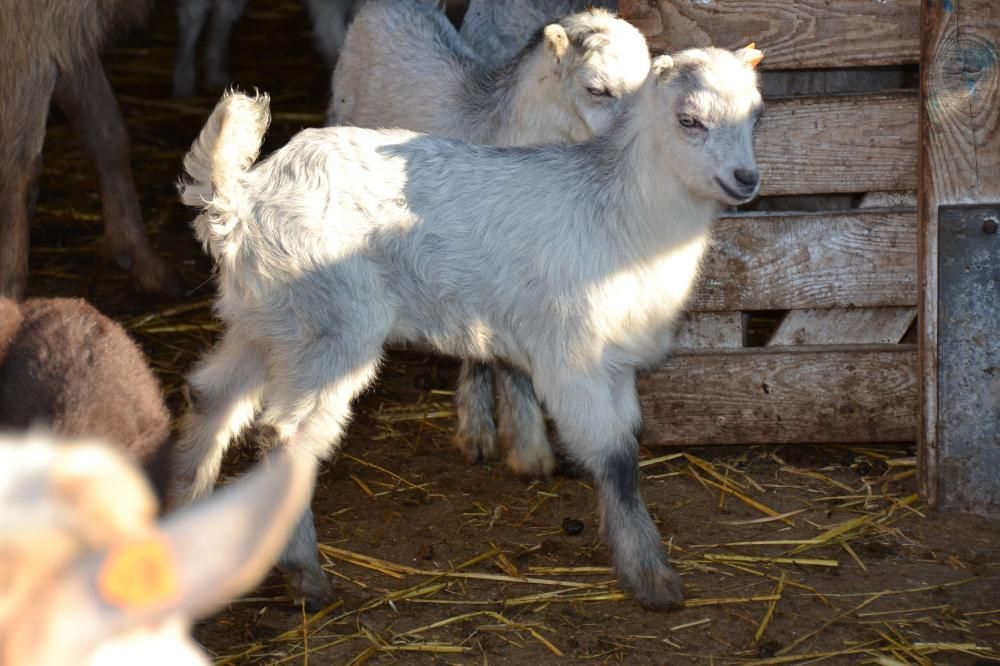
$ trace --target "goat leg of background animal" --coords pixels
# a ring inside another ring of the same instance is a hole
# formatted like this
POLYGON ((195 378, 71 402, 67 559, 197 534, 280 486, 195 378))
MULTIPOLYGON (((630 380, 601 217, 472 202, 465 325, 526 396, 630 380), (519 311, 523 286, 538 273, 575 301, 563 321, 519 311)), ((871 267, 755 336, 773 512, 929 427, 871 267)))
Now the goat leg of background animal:
POLYGON ((519 476, 529 479, 545 478, 551 475, 556 465, 556 460, 548 440, 544 415, 534 390, 531 378, 515 368, 499 363, 495 365, 497 392, 497 432, 500 442, 507 451, 507 467, 519 476))
POLYGON ((48 108, 57 76, 54 64, 45 65, 36 63, 18 69, 16 60, 10 60, 0 67, 0 295, 18 299, 24 295, 27 282, 30 220, 42 165, 42 154, 48 108))
POLYGON ((212 0, 181 0, 178 5, 178 44, 173 79, 173 95, 177 97, 186 97, 194 95, 197 77, 196 72, 196 50, 199 36, 205 21, 212 6, 212 0))
POLYGON ((215 6, 205 48, 205 70, 204 74, 205 86, 218 93, 232 82, 227 68, 229 38, 234 25, 243 14, 247 0, 217 0, 215 6))
POLYGON ((82 61, 69 73, 62 74, 56 83, 55 100, 66 114, 96 167, 102 198, 106 251, 122 267, 128 269, 140 290, 174 296, 180 296, 180 283, 175 273, 151 248, 145 229, 131 170, 127 132, 121 112, 99 58, 92 57, 82 61))

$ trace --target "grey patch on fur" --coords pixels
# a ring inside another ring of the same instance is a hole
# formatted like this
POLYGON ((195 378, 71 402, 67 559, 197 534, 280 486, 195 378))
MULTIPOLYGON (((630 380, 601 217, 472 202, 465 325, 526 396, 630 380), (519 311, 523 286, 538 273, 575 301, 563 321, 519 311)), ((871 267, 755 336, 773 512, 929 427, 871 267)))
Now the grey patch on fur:
POLYGON ((596 482, 600 506, 602 537, 612 550, 615 571, 643 606, 654 609, 676 608, 683 605, 683 585, 680 578, 668 563, 659 533, 644 503, 639 490, 638 443, 630 438, 612 449, 598 469, 596 482))

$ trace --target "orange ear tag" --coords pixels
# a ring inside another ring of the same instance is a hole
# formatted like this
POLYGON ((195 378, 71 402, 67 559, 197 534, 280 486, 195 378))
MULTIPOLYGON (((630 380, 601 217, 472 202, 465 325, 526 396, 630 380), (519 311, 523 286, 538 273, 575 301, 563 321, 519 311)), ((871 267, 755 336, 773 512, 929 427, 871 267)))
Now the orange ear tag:
POLYGON ((108 556, 98 576, 98 589, 102 598, 109 603, 127 609, 139 608, 166 603, 177 596, 178 586, 173 556, 168 542, 161 537, 155 536, 145 540, 131 543, 115 548, 108 556))

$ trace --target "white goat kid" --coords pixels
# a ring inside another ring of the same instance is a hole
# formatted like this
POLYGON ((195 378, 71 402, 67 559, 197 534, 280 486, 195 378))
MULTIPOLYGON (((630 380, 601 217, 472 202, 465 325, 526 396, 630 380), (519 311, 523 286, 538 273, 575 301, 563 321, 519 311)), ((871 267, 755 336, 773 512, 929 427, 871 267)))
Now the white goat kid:
MULTIPOLYGON (((649 75, 608 134, 583 144, 540 147, 485 147, 403 131, 377 131, 344 127, 306 130, 251 170, 268 121, 268 99, 233 94, 222 99, 184 161, 190 179, 180 187, 183 202, 204 209, 194 222, 195 232, 219 265, 217 311, 226 324, 225 337, 189 377, 196 400, 179 443, 171 497, 183 501, 211 490, 224 449, 262 406, 261 422, 273 429, 279 444, 325 456, 342 437, 353 398, 373 380, 386 342, 411 341, 468 359, 501 359, 529 374, 567 443, 568 453, 595 476, 603 536, 611 548, 616 572, 643 606, 665 609, 682 603, 682 582, 667 562, 660 536, 640 496, 636 431, 641 422, 634 368, 659 360, 669 348, 673 324, 693 284, 719 205, 747 202, 759 189, 751 133, 762 104, 754 68, 761 52, 696 49, 656 59, 649 75)), ((317 561, 310 516, 305 516, 284 560, 304 599, 320 601, 329 593, 317 561)))
MULTIPOLYGON (((334 74, 328 123, 374 128, 398 127, 479 144, 516 145, 586 140, 607 131, 624 107, 625 99, 639 88, 650 70, 646 41, 635 27, 603 10, 585 11, 549 25, 514 61, 501 68, 488 68, 469 50, 448 19, 416 0, 372 0, 359 12, 350 29, 334 74)), ((513 367, 464 360, 456 395, 457 428, 456 441, 471 463, 499 457, 498 430, 508 452, 507 465, 518 474, 531 477, 547 476, 555 468, 555 458, 548 442, 544 418, 529 378, 513 367), (493 424, 494 384, 498 395, 497 425, 493 424)))
POLYGON ((328 123, 366 127, 396 127, 483 144, 516 145, 586 140, 607 130, 623 108, 623 98, 638 89, 649 70, 649 56, 645 39, 634 26, 601 9, 578 13, 551 24, 514 61, 501 68, 488 68, 469 50, 445 16, 415 0, 372 0, 362 9, 349 30, 344 49, 333 76, 328 123))
POLYGON ((572 13, 593 7, 600 7, 617 12, 618 4, 617 0, 606 0, 591 2, 587 0, 470 0, 462 22, 460 34, 469 46, 486 62, 493 66, 501 66, 510 61, 531 39, 534 34, 545 25, 572 13))
POLYGON ((178 666, 210 663, 188 635, 192 619, 205 616, 256 584, 270 568, 309 498, 315 473, 315 459, 280 454, 263 467, 206 502, 156 523, 156 502, 141 474, 116 451, 99 443, 58 441, 37 432, 23 437, 0 435, 0 566, 0 662, 8 666, 116 665, 131 663, 178 666))

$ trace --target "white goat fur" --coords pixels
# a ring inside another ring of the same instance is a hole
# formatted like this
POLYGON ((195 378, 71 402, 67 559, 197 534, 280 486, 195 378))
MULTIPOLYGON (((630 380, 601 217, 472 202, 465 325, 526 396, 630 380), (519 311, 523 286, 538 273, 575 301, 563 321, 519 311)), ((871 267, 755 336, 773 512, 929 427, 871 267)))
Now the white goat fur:
POLYGON ((116 665, 134 663, 168 666, 210 663, 189 636, 191 618, 205 615, 257 583, 274 561, 310 494, 315 461, 287 456, 205 503, 156 524, 156 501, 141 472, 110 446, 94 441, 59 441, 38 431, 25 436, 0 435, 0 569, 0 662, 8 666, 116 665), (151 562, 144 558, 142 581, 154 588, 161 584, 164 595, 132 600, 119 596, 105 582, 118 553, 124 554, 132 544, 163 545, 170 556, 151 562))
POLYGON ((624 97, 634 92, 645 79, 649 68, 648 47, 639 30, 601 9, 570 15, 548 26, 537 41, 504 68, 488 67, 470 50, 444 15, 414 0, 372 0, 364 6, 352 24, 333 76, 328 123, 377 128, 396 127, 483 144, 516 145, 586 140, 607 130, 621 111, 624 97))
MULTIPOLYGON (((334 74, 328 122, 372 128, 398 127, 479 144, 516 145, 586 140, 607 130, 622 111, 627 96, 634 93, 645 79, 650 66, 646 40, 632 25, 603 10, 585 11, 548 26, 532 45, 505 67, 489 68, 470 51, 449 21, 441 14, 414 0, 371 0, 353 21, 334 74)), ((528 377, 508 366, 464 361, 456 394, 456 442, 471 463, 499 457, 498 435, 506 443, 508 467, 524 477, 544 477, 552 473, 557 462, 547 439, 545 420, 528 377), (499 404, 494 425, 494 390, 499 404)))
MULTIPOLYGON (((760 52, 696 49, 656 59, 649 75, 608 134, 582 144, 525 148, 477 146, 400 130, 377 131, 346 127, 305 130, 251 171, 234 170, 257 154, 268 115, 268 99, 233 94, 222 99, 184 162, 191 180, 180 187, 183 202, 204 209, 193 224, 219 266, 218 313, 227 326, 224 339, 190 376, 195 402, 179 442, 171 498, 181 502, 211 490, 225 448, 261 407, 261 419, 282 445, 326 456, 343 435, 353 397, 373 380, 386 341, 410 341, 465 358, 502 359, 530 375, 566 441, 569 454, 595 475, 604 537, 611 547, 616 571, 642 604, 656 609, 681 603, 681 582, 667 563, 660 537, 639 495, 637 427, 641 424, 633 371, 662 357, 669 348, 672 326, 692 286, 719 204, 739 204, 755 195, 758 187, 751 132, 761 105, 754 69, 760 52)), ((317 564, 302 554, 309 537, 301 520, 293 551, 284 553, 286 568, 300 584, 317 564)), ((304 598, 326 592, 308 586, 299 590, 304 598)))
POLYGON ((470 0, 462 22, 460 34, 469 46, 486 62, 493 66, 500 66, 511 60, 529 41, 534 33, 543 26, 564 16, 592 7, 600 7, 617 12, 618 2, 614 0, 590 2, 586 0, 470 0))

